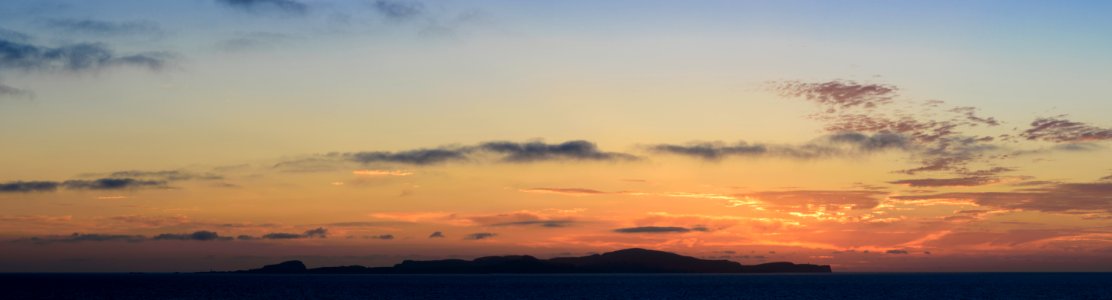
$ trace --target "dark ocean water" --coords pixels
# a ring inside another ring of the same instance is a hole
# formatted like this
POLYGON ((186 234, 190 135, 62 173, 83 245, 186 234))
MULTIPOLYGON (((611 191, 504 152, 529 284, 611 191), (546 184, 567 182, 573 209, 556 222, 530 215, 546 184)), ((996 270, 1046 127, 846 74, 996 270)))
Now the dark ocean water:
POLYGON ((0 299, 1112 299, 1112 273, 963 273, 959 274, 921 274, 705 275, 701 274, 589 275, 241 275, 219 274, 0 274, 0 299))

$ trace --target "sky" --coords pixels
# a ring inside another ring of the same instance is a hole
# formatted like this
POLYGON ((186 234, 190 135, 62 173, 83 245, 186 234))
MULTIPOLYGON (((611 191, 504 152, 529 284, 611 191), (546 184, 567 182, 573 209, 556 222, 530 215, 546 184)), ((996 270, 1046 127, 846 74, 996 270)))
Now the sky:
POLYGON ((228 0, 96 1, 10 0, 0 3, 0 263, 0 272, 230 271, 299 258, 311 266, 353 265, 388 266, 406 259, 472 258, 486 255, 527 254, 543 258, 581 255, 638 247, 751 264, 780 261, 830 265, 839 272, 1112 271, 1112 105, 1107 90, 1112 81, 1112 22, 1107 1, 936 1, 912 3, 881 1, 646 1, 228 0))

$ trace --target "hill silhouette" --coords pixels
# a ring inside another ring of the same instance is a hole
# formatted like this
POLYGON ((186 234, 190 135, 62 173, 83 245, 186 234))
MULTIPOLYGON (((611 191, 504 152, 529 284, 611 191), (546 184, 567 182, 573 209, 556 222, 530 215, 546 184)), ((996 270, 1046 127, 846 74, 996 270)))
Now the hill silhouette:
POLYGON ((524 273, 829 273, 833 271, 828 265, 796 264, 788 262, 777 262, 754 265, 745 265, 727 260, 708 260, 661 251, 633 248, 579 257, 560 257, 543 260, 529 255, 494 256, 482 257, 472 260, 453 259, 421 261, 407 260, 390 267, 339 266, 335 267, 307 268, 302 262, 294 260, 272 265, 267 265, 257 269, 233 271, 234 273, 283 274, 465 274, 524 273))

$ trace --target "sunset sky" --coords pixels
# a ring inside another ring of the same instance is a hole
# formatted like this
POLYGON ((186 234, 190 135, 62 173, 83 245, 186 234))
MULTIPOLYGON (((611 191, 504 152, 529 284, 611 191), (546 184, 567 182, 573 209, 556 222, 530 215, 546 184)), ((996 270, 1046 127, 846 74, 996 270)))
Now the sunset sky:
POLYGON ((835 271, 1112 271, 1112 17, 1112 1, 989 1, 601 1, 383 0, 4 0, 0 10, 0 272, 232 270, 299 258, 311 266, 345 265, 388 266, 403 260, 519 254, 548 258, 640 247, 751 264, 778 261, 832 265, 835 271))

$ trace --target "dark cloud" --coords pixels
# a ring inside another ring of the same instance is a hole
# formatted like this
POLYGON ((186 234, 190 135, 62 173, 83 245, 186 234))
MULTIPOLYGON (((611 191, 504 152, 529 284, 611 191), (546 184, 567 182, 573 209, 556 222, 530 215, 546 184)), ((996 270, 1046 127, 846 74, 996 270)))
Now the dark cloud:
POLYGON ((903 149, 909 147, 910 141, 902 135, 889 133, 878 133, 871 135, 854 132, 841 132, 820 138, 808 143, 797 145, 784 145, 750 144, 742 141, 732 145, 720 142, 708 142, 690 143, 685 145, 663 144, 649 146, 649 150, 654 152, 694 157, 714 161, 733 156, 745 157, 768 156, 802 159, 859 155, 892 149, 903 149))
POLYGON ((520 221, 500 223, 491 224, 490 226, 537 226, 551 228, 555 228, 566 227, 571 225, 576 222, 572 220, 531 220, 529 221, 520 221))
POLYGON ((65 45, 57 47, 44 47, 11 40, 0 39, 0 70, 49 71, 69 71, 74 72, 100 69, 117 66, 133 66, 142 67, 153 70, 162 70, 168 63, 170 54, 155 52, 126 55, 118 55, 101 43, 82 43, 65 45))
POLYGON ((163 188, 167 187, 167 182, 155 180, 141 180, 130 178, 103 178, 94 180, 66 180, 60 184, 67 189, 92 190, 113 190, 137 188, 163 188))
POLYGON ((887 250, 886 253, 889 254, 909 254, 909 252, 905 250, 887 250))
POLYGON ((937 187, 960 186, 976 186, 992 184, 999 182, 999 179, 991 177, 965 177, 961 178, 941 178, 919 179, 911 179, 892 181, 888 183, 894 184, 905 185, 912 187, 937 187))
POLYGON ((344 154, 349 160, 362 163, 397 163, 419 165, 426 165, 437 164, 452 161, 466 160, 469 150, 463 149, 440 148, 438 149, 421 149, 397 152, 360 152, 344 154))
POLYGON ((619 233, 683 233, 695 231, 707 231, 707 229, 703 227, 699 227, 687 228, 683 227, 663 226, 643 226, 639 227, 632 227, 615 229, 612 231, 619 233))
POLYGON ((841 109, 857 107, 872 108, 892 102, 898 90, 895 86, 879 84, 864 84, 851 81, 844 81, 837 80, 828 82, 814 83, 795 81, 771 82, 773 90, 786 97, 796 97, 803 98, 828 107, 841 109))
POLYGON ((383 235, 368 236, 368 238, 372 239, 387 240, 392 240, 395 238, 394 235, 390 234, 381 234, 383 235))
POLYGON ((394 152, 382 151, 339 153, 330 153, 315 158, 292 160, 276 164, 275 168, 288 168, 316 170, 323 168, 334 168, 329 159, 338 158, 344 160, 366 164, 381 163, 391 163, 417 165, 431 165, 452 162, 479 160, 484 154, 497 156, 499 161, 517 163, 570 160, 589 161, 627 161, 640 159, 633 155, 622 153, 600 151, 594 143, 579 140, 555 144, 540 142, 531 142, 521 143, 500 141, 496 142, 487 142, 472 146, 447 146, 436 148, 427 148, 394 152))
POLYGON ((1094 183, 1067 183, 1049 184, 1019 191, 1005 192, 972 192, 944 193, 924 195, 915 195, 893 196, 892 199, 903 200, 939 200, 960 199, 973 201, 979 205, 1007 209, 1017 209, 1033 211, 1054 212, 1112 212, 1112 182, 1098 182, 1094 183))
POLYGON ((15 181, 13 182, 0 183, 0 193, 23 192, 23 193, 30 192, 45 192, 57 190, 60 184, 56 182, 48 181, 15 181))
POLYGON ((432 233, 427 237, 430 238, 444 238, 445 236, 442 232, 438 231, 432 233))
POLYGON ((238 240, 255 240, 259 238, 253 236, 247 235, 240 235, 235 238, 238 240))
POLYGON ((303 236, 311 238, 317 237, 318 238, 323 238, 327 237, 328 230, 322 227, 317 227, 319 228, 312 229, 305 232, 303 236))
POLYGON ((31 36, 20 32, 9 30, 4 28, 0 28, 0 40, 6 40, 20 42, 26 42, 31 40, 31 36))
POLYGON ((162 35, 163 31, 157 23, 150 21, 113 22, 87 19, 54 19, 45 21, 46 26, 53 29, 78 34, 105 35, 140 35, 155 36, 162 35))
POLYGON ((66 236, 33 237, 25 240, 16 240, 19 241, 26 241, 39 244, 62 243, 87 242, 111 242, 115 241, 132 242, 141 242, 146 240, 145 236, 139 235, 102 234, 93 234, 73 233, 73 234, 66 236))
POLYGON ((230 240, 233 238, 229 237, 223 237, 215 232, 209 231, 197 231, 192 233, 183 233, 179 234, 169 233, 161 234, 154 237, 153 240, 173 240, 196 241, 230 240))
POLYGON ((274 12, 287 14, 302 15, 308 12, 309 8, 308 5, 302 2, 293 0, 216 0, 217 2, 227 6, 251 12, 261 13, 266 12, 274 12))
POLYGON ((484 233, 473 233, 465 236, 464 239, 467 240, 480 240, 492 238, 498 235, 494 233, 488 233, 482 232, 484 233))
POLYGON ((1112 129, 1092 126, 1084 123, 1067 120, 1060 116, 1048 118, 1038 118, 1030 124, 1030 128, 1022 132, 1020 136, 1029 140, 1039 140, 1060 143, 1073 143, 1112 140, 1112 129))
MULTIPOLYGON (((124 171, 118 171, 107 174, 107 177, 116 178, 156 179, 163 181, 201 180, 219 180, 224 178, 219 175, 208 173, 195 173, 186 171, 178 170, 146 171, 134 170, 128 170, 124 171)), ((104 176, 104 174, 94 174, 100 176, 104 176)))
POLYGON ((407 20, 419 16, 424 11, 424 7, 422 3, 413 1, 379 0, 378 0, 373 3, 374 9, 379 13, 391 19, 398 20, 407 20))
POLYGON ((528 162, 558 160, 589 160, 606 161, 637 160, 637 157, 629 154, 612 152, 600 152, 595 144, 587 141, 576 140, 557 144, 549 144, 541 142, 535 142, 519 143, 502 141, 482 143, 479 148, 485 151, 505 155, 501 160, 509 162, 528 162))
POLYGON ((319 227, 314 229, 308 230, 301 234, 289 233, 269 233, 262 236, 261 235, 261 239, 291 239, 314 238, 326 238, 327 236, 328 230, 322 227, 319 227))

